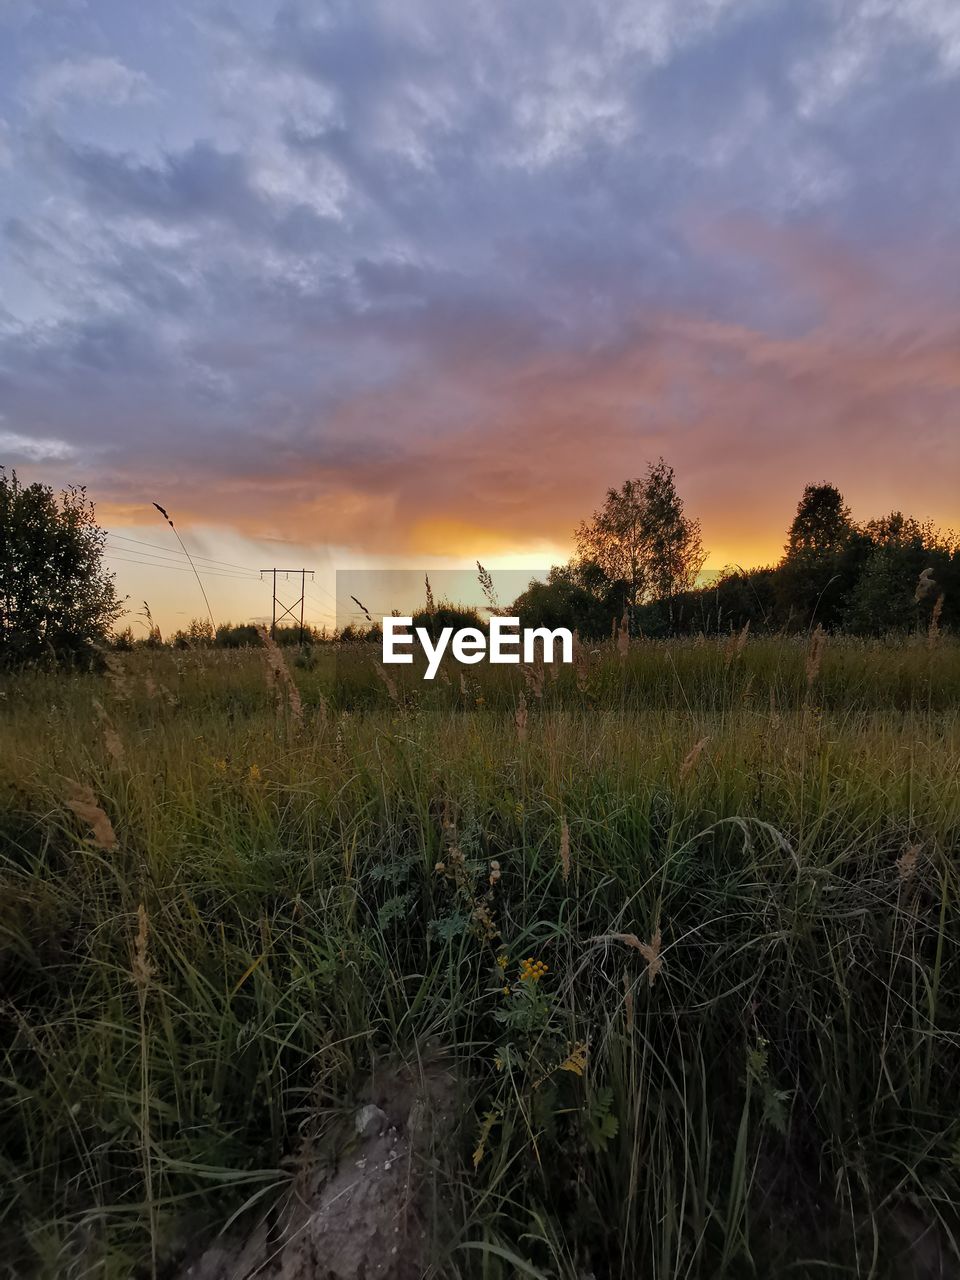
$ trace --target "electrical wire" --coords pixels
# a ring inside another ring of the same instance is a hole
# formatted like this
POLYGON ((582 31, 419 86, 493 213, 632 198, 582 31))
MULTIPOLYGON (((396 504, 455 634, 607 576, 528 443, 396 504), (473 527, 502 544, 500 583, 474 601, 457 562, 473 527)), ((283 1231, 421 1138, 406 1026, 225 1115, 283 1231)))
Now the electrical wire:
MULTIPOLYGON (((337 600, 335 596, 328 592, 326 594, 333 605, 335 613, 339 614, 342 608, 341 603, 337 600)), ((309 591, 305 594, 316 604, 323 608, 328 609, 329 605, 319 599, 318 597, 314 596, 309 591)))
MULTIPOLYGON (((143 563, 152 563, 156 562, 158 567, 163 567, 164 563, 171 563, 178 568, 187 567, 182 559, 172 555, 167 555, 144 551, 137 551, 125 546, 115 546, 108 535, 107 548, 111 553, 128 555, 140 557, 143 563)), ((260 581, 259 576, 253 573, 242 573, 238 571, 232 575, 250 581, 260 581)), ((234 572, 217 566, 200 565, 205 573, 222 572, 234 572)))
POLYGON ((337 603, 336 596, 321 584, 316 582, 314 578, 312 584, 316 589, 322 593, 335 604, 337 603))
MULTIPOLYGON (((176 553, 176 549, 131 538, 108 531, 108 536, 123 542, 130 542, 142 547, 148 547, 168 553, 172 550, 176 553)), ((246 566, 220 560, 190 553, 193 560, 205 561, 216 565, 233 568, 256 574, 259 572, 251 566, 246 566)))
MULTIPOLYGON (((129 564, 170 571, 192 573, 191 569, 187 566, 150 561, 139 559, 128 558, 112 550, 107 549, 106 558, 115 563, 129 564)), ((245 582, 258 582, 260 580, 225 571, 204 568, 205 576, 245 582)))

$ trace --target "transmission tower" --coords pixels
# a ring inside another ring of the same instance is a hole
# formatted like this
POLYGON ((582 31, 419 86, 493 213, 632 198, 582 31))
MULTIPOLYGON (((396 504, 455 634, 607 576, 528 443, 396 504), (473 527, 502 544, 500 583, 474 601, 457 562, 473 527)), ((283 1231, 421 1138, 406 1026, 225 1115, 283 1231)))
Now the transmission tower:
POLYGON ((291 616, 295 622, 294 612, 299 605, 299 644, 303 645, 304 629, 305 579, 308 574, 313 581, 315 571, 303 569, 284 569, 275 567, 271 569, 260 569, 261 581, 264 574, 272 574, 272 610, 271 637, 275 639, 277 623, 287 616, 291 616), (284 579, 288 582, 291 574, 301 576, 301 592, 299 598, 288 605, 277 597, 277 574, 284 574, 284 579), (278 615, 278 605, 283 609, 278 615))

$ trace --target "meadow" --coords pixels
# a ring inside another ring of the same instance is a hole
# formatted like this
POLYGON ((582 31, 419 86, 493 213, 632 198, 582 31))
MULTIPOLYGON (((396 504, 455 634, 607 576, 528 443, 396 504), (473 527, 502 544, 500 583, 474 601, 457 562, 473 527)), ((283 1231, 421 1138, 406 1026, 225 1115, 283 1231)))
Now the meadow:
MULTIPOLYGON (((429 687, 408 670, 379 671, 370 647, 117 652, 104 675, 28 673, 0 681, 0 1098, 0 1274, 112 1278, 181 1275, 209 1239, 280 1241, 290 1202, 308 1203, 357 1154, 356 1107, 420 1089, 431 1113, 409 1155, 407 1220, 414 1250, 389 1257, 382 1273, 468 1280, 960 1275, 960 955, 960 644, 946 636, 870 642, 826 638, 731 636, 597 646, 564 670, 451 667, 429 687)), ((318 1276, 343 1276, 331 1254, 318 1276)))

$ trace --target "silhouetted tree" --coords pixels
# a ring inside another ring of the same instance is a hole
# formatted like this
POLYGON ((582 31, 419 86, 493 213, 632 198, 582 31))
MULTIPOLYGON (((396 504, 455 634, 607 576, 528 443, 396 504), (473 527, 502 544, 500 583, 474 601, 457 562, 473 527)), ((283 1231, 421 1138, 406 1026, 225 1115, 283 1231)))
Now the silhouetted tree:
POLYGON ((453 603, 447 600, 441 601, 418 611, 412 615, 414 627, 424 628, 435 640, 444 627, 451 627, 455 630, 467 627, 473 627, 483 630, 487 624, 476 609, 453 603))
POLYGON ((732 568, 724 571, 710 584, 683 592, 674 597, 669 611, 662 602, 656 602, 641 606, 637 613, 637 626, 645 635, 654 636, 697 633, 712 634, 740 631, 749 622, 751 634, 767 631, 775 619, 777 606, 776 587, 778 570, 767 567, 747 570, 732 568))
POLYGON ((960 558, 951 539, 928 522, 922 523, 898 511, 864 525, 862 533, 869 540, 870 550, 858 578, 851 591, 844 615, 844 625, 853 632, 878 634, 890 630, 927 626, 935 603, 942 595, 943 624, 953 620, 960 558), (917 582, 925 570, 930 584, 918 595, 917 582))
POLYGON ((609 488, 603 506, 596 511, 589 522, 581 522, 575 533, 578 560, 595 567, 602 574, 605 585, 618 582, 625 584, 627 604, 634 606, 643 595, 646 585, 644 510, 644 485, 641 479, 628 479, 617 489, 609 488))
POLYGON ((785 554, 787 559, 805 554, 821 555, 841 548, 852 528, 851 516, 840 492, 834 485, 825 484, 808 484, 805 488, 789 531, 785 554))
POLYGON ((607 581, 595 566, 588 566, 587 579, 592 585, 592 590, 585 586, 576 567, 563 566, 552 568, 546 582, 532 581, 525 592, 514 602, 511 612, 518 616, 522 627, 567 627, 578 632, 584 640, 597 640, 610 636, 613 621, 622 615, 624 604, 623 591, 610 587, 605 594, 597 590, 607 581))
POLYGON ((818 623, 827 627, 836 626, 841 620, 845 600, 857 579, 869 552, 869 541, 858 534, 840 492, 835 486, 823 483, 806 485, 789 531, 784 558, 779 567, 777 586, 779 610, 783 622, 803 627, 818 623))
POLYGON ((702 543, 699 521, 687 518, 675 484, 674 470, 661 459, 654 465, 649 466, 643 485, 641 528, 647 597, 665 603, 671 615, 673 598, 694 586, 706 558, 702 543))
POLYGON ((625 481, 619 489, 609 489, 604 504, 589 522, 582 522, 575 534, 579 564, 597 567, 605 582, 598 595, 619 583, 626 603, 632 613, 642 601, 664 600, 669 615, 671 599, 694 584, 705 560, 699 522, 686 517, 676 486, 674 471, 662 459, 648 466, 645 476, 625 481))
POLYGON ((89 657, 94 645, 104 640, 123 609, 115 591, 113 576, 105 570, 102 563, 106 533, 96 523, 94 506, 82 487, 68 487, 57 497, 51 488, 38 482, 22 487, 15 471, 9 474, 0 466, 0 664, 11 666, 50 658, 60 661, 89 657))

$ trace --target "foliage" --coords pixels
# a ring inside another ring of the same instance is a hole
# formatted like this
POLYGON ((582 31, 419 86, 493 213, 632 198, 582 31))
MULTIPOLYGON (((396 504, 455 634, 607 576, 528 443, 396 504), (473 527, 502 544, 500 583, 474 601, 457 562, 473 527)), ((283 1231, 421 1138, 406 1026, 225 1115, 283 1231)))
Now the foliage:
POLYGON ((605 506, 577 531, 578 561, 552 570, 547 584, 533 584, 515 604, 524 617, 574 627, 590 638, 608 635, 627 601, 639 601, 631 611, 631 632, 653 637, 727 631, 812 630, 816 627, 862 635, 899 631, 927 631, 960 626, 960 545, 954 535, 898 512, 857 525, 837 487, 827 484, 807 484, 788 532, 784 555, 777 566, 747 570, 727 568, 709 585, 694 584, 704 561, 697 522, 687 520, 675 490, 672 470, 661 461, 640 479, 609 490, 605 506), (933 586, 918 596, 917 583, 925 572, 933 586))
POLYGON ((429 601, 427 607, 412 614, 414 627, 424 627, 435 640, 444 627, 451 627, 455 630, 467 627, 471 627, 483 630, 486 624, 476 609, 454 603, 448 600, 443 600, 431 606, 429 601))
POLYGON ((589 522, 582 522, 575 533, 578 561, 601 569, 605 587, 620 584, 630 611, 645 599, 669 602, 680 592, 693 586, 706 558, 701 542, 699 522, 686 517, 675 485, 674 472, 662 459, 649 465, 643 478, 626 480, 619 489, 609 488, 604 504, 589 522))
POLYGON ((575 534, 578 561, 598 566, 606 583, 621 582, 626 585, 628 605, 633 606, 642 598, 647 587, 643 523, 644 509, 643 481, 639 479, 628 479, 617 489, 608 489, 605 501, 589 522, 581 522, 575 534))
POLYGON ((662 457, 656 464, 649 466, 643 484, 643 507, 641 525, 643 540, 647 594, 653 599, 670 604, 678 593, 693 587, 704 565, 706 554, 702 545, 699 521, 687 517, 676 488, 673 468, 666 465, 662 457))
POLYGON ((105 534, 96 524, 94 506, 83 487, 68 487, 57 498, 52 489, 38 482, 23 487, 15 471, 9 474, 0 466, 0 664, 8 667, 48 660, 67 662, 89 658, 95 645, 106 640, 106 634, 123 609, 115 594, 113 578, 102 566, 105 534))
POLYGON ((552 569, 546 582, 531 581, 526 591, 519 596, 512 606, 512 612, 519 618, 521 627, 569 627, 586 640, 599 640, 609 636, 614 623, 622 614, 625 602, 623 592, 614 588, 601 595, 583 584, 583 577, 589 578, 589 565, 585 575, 581 566, 565 566, 552 569))

